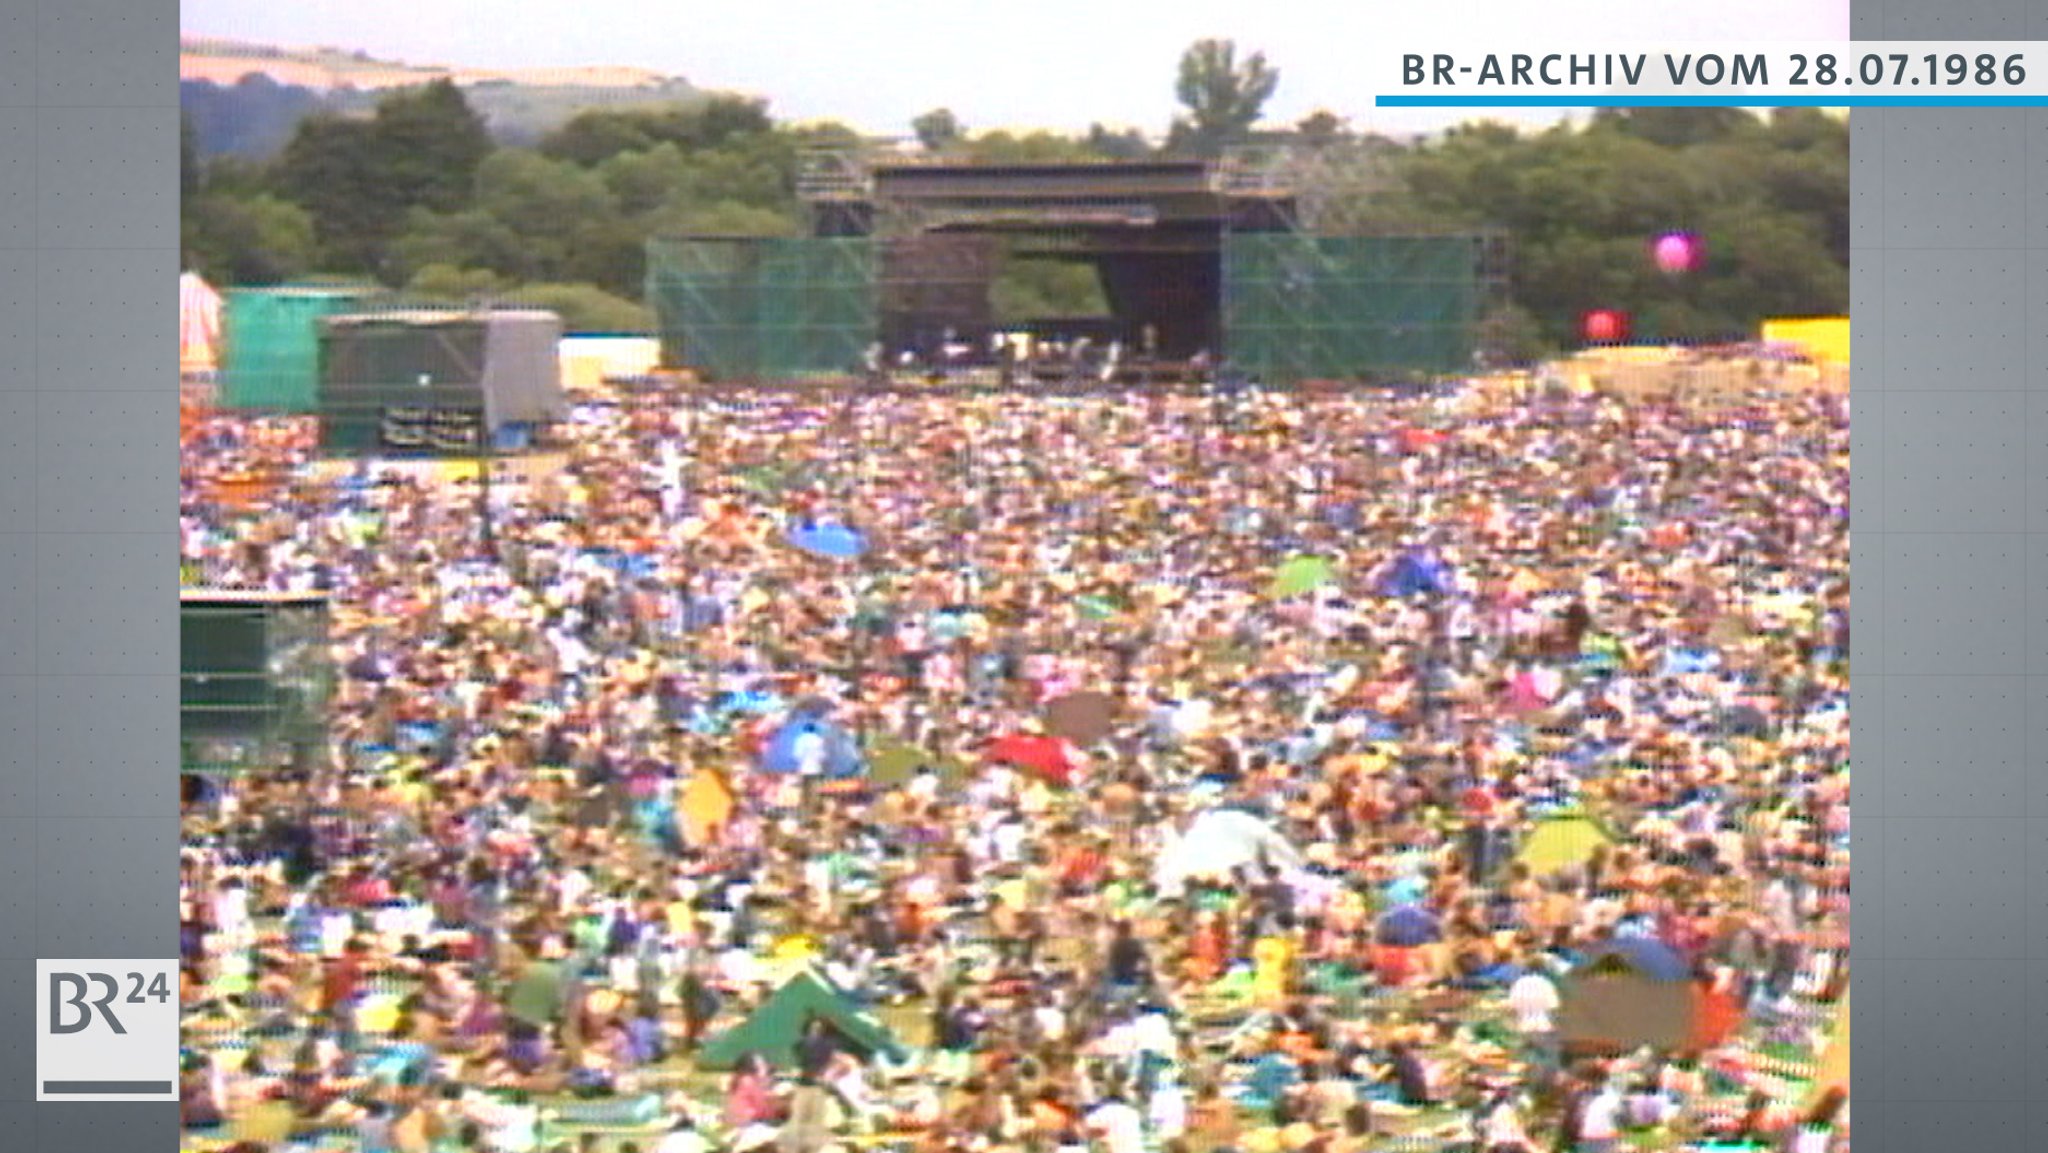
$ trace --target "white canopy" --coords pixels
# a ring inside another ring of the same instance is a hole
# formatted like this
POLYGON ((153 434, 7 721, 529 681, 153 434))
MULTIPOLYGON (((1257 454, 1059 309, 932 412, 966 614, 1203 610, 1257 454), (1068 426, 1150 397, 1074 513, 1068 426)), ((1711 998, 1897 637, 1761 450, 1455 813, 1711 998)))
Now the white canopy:
POLYGON ((1273 865, 1288 874, 1299 873, 1305 866, 1303 855, 1266 821, 1248 812, 1228 808, 1205 811, 1160 855, 1154 881, 1163 896, 1179 896, 1188 881, 1197 878, 1226 879, 1235 869, 1273 865))

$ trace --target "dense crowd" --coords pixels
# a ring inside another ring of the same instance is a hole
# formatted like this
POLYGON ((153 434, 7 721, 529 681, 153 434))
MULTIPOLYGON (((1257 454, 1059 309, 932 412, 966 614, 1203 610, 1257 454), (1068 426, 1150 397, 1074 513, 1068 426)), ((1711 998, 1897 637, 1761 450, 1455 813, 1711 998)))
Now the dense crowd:
POLYGON ((761 393, 586 399, 547 450, 478 493, 415 471, 302 469, 266 502, 217 500, 221 470, 305 465, 306 443, 255 421, 212 418, 188 439, 182 541, 189 584, 326 593, 335 612, 332 747, 294 768, 211 783, 187 804, 184 874, 188 1130, 264 1149, 295 1138, 372 1151, 854 1149, 1361 1153, 1377 1148, 1598 1151, 1745 1142, 1808 1152, 1845 1146, 1844 1097, 1772 1075, 1770 1053, 1817 1046, 1848 979, 1848 402, 1844 395, 1760 395, 1713 407, 1515 386, 1406 397, 1267 391, 1079 396, 761 393), (1685 1038, 1589 1047, 1574 976, 1613 955, 1697 993, 1685 1038), (812 1013, 786 1053, 748 1053, 714 1073, 697 1059, 795 974, 808 972, 903 1044, 875 1044, 845 1020, 812 1013), (1572 821, 1586 840, 1553 859, 1529 850, 1547 824, 1572 821))

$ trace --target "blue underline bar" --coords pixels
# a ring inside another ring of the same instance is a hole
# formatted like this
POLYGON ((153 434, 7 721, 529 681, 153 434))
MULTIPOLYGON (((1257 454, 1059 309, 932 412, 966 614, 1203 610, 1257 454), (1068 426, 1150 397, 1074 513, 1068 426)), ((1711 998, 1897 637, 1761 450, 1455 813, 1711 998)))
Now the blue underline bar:
POLYGON ((1774 95, 1743 93, 1724 96, 1643 94, 1639 95, 1450 95, 1444 94, 1376 95, 1376 107, 1431 108, 1606 108, 1695 107, 1756 108, 1797 107, 1851 108, 1862 107, 1940 107, 1945 108, 2048 107, 2048 95, 1854 95, 1840 92, 1827 95, 1774 95))

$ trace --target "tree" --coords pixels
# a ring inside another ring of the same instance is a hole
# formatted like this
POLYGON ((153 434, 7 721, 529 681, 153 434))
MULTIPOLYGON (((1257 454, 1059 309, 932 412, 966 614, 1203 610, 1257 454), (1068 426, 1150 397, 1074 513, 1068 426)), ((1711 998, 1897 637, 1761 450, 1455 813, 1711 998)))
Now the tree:
POLYGON ((1104 159, 1118 161, 1136 161, 1145 159, 1152 154, 1152 146, 1143 133, 1135 128, 1113 130, 1100 123, 1091 124, 1085 143, 1089 151, 1104 159))
POLYGON ((578 166, 521 150, 505 150, 490 157, 477 173, 476 206, 519 235, 525 243, 550 251, 567 244, 582 225, 617 214, 617 202, 599 175, 578 166))
POLYGON ((1187 117, 1175 121, 1173 134, 1183 150, 1210 157, 1227 145, 1242 138, 1258 122, 1264 106, 1278 88, 1279 72, 1268 65, 1263 53, 1255 53, 1240 64, 1233 40, 1204 39, 1191 46, 1180 60, 1176 90, 1178 101, 1188 110, 1187 117))
POLYGON ((649 234, 656 236, 723 236, 772 237, 797 235, 799 228, 794 216, 729 200, 709 204, 671 206, 652 215, 649 220, 649 234))
POLYGON ((1577 344, 1579 317, 1590 308, 1617 308, 1634 314, 1636 332, 1646 340, 1723 339, 1755 334, 1758 320, 1775 315, 1830 315, 1847 307, 1848 151, 1839 120, 1796 115, 1763 119, 1738 111, 1739 119, 1605 114, 1586 127, 1563 126, 1528 134, 1500 125, 1463 126, 1428 144, 1390 155, 1397 187, 1375 201, 1378 211, 1398 210, 1407 223, 1444 229, 1487 225, 1505 229, 1510 243, 1512 324, 1496 326, 1495 345, 1506 350, 1577 344), (1649 259, 1649 242, 1667 229, 1687 229, 1705 238, 1705 266, 1681 276, 1666 276, 1649 259))
POLYGON ((283 86, 262 73, 250 73, 232 86, 222 87, 203 81, 180 81, 180 110, 190 115, 194 125, 195 149, 203 161, 231 155, 263 160, 275 156, 306 116, 329 109, 325 96, 304 87, 283 86))
POLYGON ((538 283, 500 294, 501 302, 555 312, 561 317, 565 331, 573 333, 600 333, 610 335, 649 334, 656 328, 651 310, 642 304, 615 296, 587 284, 565 283, 538 283))
POLYGON ((401 283, 416 279, 427 267, 446 267, 487 270, 514 282, 542 273, 525 238, 487 211, 474 209, 458 213, 436 213, 422 209, 411 212, 405 230, 391 244, 388 265, 389 279, 401 283))
POLYGON ((180 187, 181 197, 188 201, 199 194, 202 186, 202 170, 198 150, 196 132, 191 116, 187 113, 180 112, 180 187))
POLYGON ((768 135, 776 129, 766 100, 730 94, 716 94, 693 106, 684 118, 690 127, 691 136, 679 142, 698 147, 716 147, 744 137, 768 135))
POLYGON ((650 130, 650 115, 643 111, 592 110, 578 114, 542 139, 537 151, 548 157, 588 166, 596 166, 619 156, 644 152, 658 143, 650 130))
POLYGON ((273 174, 279 191, 308 212, 315 222, 323 266, 337 272, 377 272, 381 267, 387 246, 403 218, 404 208, 395 202, 392 189, 380 180, 378 143, 372 123, 322 115, 303 120, 282 153, 273 174))
POLYGON ((672 143, 687 152, 719 147, 744 139, 770 135, 776 130, 765 101, 732 95, 716 95, 699 100, 623 110, 598 109, 582 112, 543 139, 538 150, 551 158, 592 167, 623 153, 641 151, 665 142, 672 143))
POLYGON ((1726 139, 1733 135, 1755 131, 1761 127, 1755 116, 1739 108, 1646 107, 1625 109, 1603 109, 1594 116, 1594 127, 1614 130, 1669 147, 1681 147, 1726 139))
POLYGON ((678 190, 691 184, 696 171, 689 157, 675 143, 665 142, 652 147, 614 154, 596 166, 597 173, 613 196, 620 210, 630 215, 642 215, 667 203, 678 190))
POLYGON ((405 286, 406 295, 422 303, 444 305, 503 305, 552 311, 561 316, 566 331, 580 333, 635 334, 653 331, 652 314, 644 306, 583 283, 538 283, 521 286, 512 284, 488 270, 437 264, 422 268, 405 286))
POLYGON ((1302 142, 1314 148, 1342 142, 1351 136, 1348 120, 1326 109, 1318 109, 1296 123, 1295 130, 1302 142))
POLYGON ((475 191, 478 168, 495 148, 486 126, 451 80, 439 80, 417 89, 397 91, 379 103, 373 122, 380 178, 388 185, 393 203, 450 212, 466 206, 475 191))
POLYGON ((939 153, 949 150, 965 136, 965 129, 951 110, 943 107, 926 112, 912 121, 912 128, 922 147, 928 152, 939 153))
POLYGON ((505 285, 499 276, 489 270, 462 268, 447 264, 433 264, 420 269, 405 285, 405 294, 423 303, 447 305, 464 305, 493 298, 505 290, 505 285))
POLYGON ((278 161, 274 175, 277 189, 310 212, 316 222, 325 264, 335 271, 390 276, 389 248, 413 208, 448 213, 466 208, 475 193, 478 169, 494 147, 483 124, 452 82, 440 81, 422 87, 385 96, 369 120, 322 116, 302 121, 278 161))
POLYGON ((1017 323, 1045 319, 1086 317, 1108 315, 1109 308, 1098 271, 1092 264, 1040 259, 1012 259, 1004 261, 991 288, 991 304, 1000 323, 1017 323))
POLYGON ((998 164, 1047 164, 1083 162, 1094 158, 1085 144, 1071 138, 1040 131, 1019 136, 1006 131, 993 131, 973 138, 967 145, 969 157, 977 163, 998 164))
POLYGON ((307 274, 316 268, 317 248, 314 221, 297 205, 266 194, 247 198, 208 193, 187 206, 181 229, 183 245, 198 272, 217 283, 240 286, 259 286, 275 284, 307 274))

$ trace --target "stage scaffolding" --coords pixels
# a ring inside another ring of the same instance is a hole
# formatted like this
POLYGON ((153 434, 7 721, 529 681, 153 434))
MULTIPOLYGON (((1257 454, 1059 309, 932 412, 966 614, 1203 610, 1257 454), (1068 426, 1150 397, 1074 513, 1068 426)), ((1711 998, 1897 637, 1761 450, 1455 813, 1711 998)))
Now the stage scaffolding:
POLYGON ((1252 145, 1228 151, 1218 165, 1218 186, 1231 202, 1222 243, 1222 321, 1227 359, 1235 369, 1255 379, 1279 382, 1425 376, 1467 370, 1482 347, 1482 323, 1505 299, 1508 254, 1504 237, 1492 231, 1428 234, 1391 233, 1376 227, 1373 202, 1391 187, 1383 147, 1367 140, 1315 144, 1252 145))
MULTIPOLYGON (((877 192, 876 167, 917 163, 901 156, 870 157, 853 150, 820 150, 803 156, 797 183, 812 235, 801 237, 680 237, 653 240, 648 247, 647 296, 659 322, 664 364, 714 380, 767 382, 861 375, 908 348, 927 360, 947 340, 979 338, 994 322, 991 293, 1002 259, 1001 235, 1030 230, 1015 217, 1030 201, 1013 202, 1005 225, 984 231, 926 205, 896 202, 877 192)), ((1208 169, 1217 225, 1212 231, 1223 356, 1235 370, 1262 382, 1379 380, 1467 371, 1482 346, 1483 322, 1505 299, 1508 247, 1498 234, 1391 235, 1372 231, 1371 207, 1388 186, 1384 156, 1369 143, 1336 142, 1318 147, 1289 143, 1232 150, 1208 169)), ((1041 230, 1056 239, 1065 235, 1055 211, 1041 230)), ((1116 166, 1103 165, 1103 180, 1117 180, 1116 166)))

